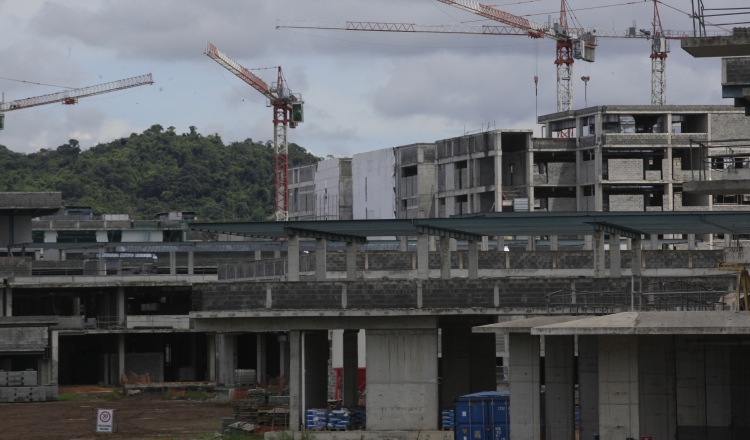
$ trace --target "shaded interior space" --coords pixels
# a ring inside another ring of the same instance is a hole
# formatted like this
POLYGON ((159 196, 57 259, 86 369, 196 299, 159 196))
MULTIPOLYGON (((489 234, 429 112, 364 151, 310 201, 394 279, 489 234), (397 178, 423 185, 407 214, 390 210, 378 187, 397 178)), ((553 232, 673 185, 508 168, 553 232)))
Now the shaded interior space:
MULTIPOLYGON (((576 119, 568 119, 566 120, 554 121, 550 122, 549 127, 550 132, 548 137, 553 137, 557 138, 562 137, 574 138, 578 136, 576 128, 576 119), (564 135, 560 134, 564 132, 564 135)), ((543 135, 544 138, 544 132, 543 135)))
MULTIPOLYGON (((603 134, 628 134, 668 133, 668 115, 663 114, 601 114, 603 134)), ((686 133, 708 133, 708 114, 671 114, 671 120, 672 128, 671 133, 675 134, 686 133)), ((596 115, 582 118, 583 131, 582 136, 596 135, 596 115)), ((561 123, 558 127, 566 127, 571 124, 567 120, 567 124, 561 123)), ((557 131, 558 125, 554 125, 553 131, 557 131)))
POLYGON ((40 356, 46 355, 42 352, 38 353, 26 353, 2 352, 0 350, 0 371, 18 371, 33 370, 38 371, 39 366, 40 356))
MULTIPOLYGON (((208 355, 206 334, 197 333, 138 333, 140 334, 124 334, 125 372, 131 381, 148 382, 208 381, 208 355)), ((59 385, 92 385, 100 383, 109 384, 120 383, 118 358, 120 334, 103 334, 69 335, 61 334, 59 338, 59 385)))
POLYGON ((126 311, 127 315, 188 315, 191 310, 191 287, 173 287, 145 288, 141 287, 136 289, 130 288, 125 288, 126 302, 126 311))
POLYGON ((533 156, 533 164, 532 168, 533 174, 533 184, 538 185, 561 185, 576 184, 576 156, 574 152, 535 152, 533 156))
POLYGON ((265 377, 257 377, 258 383, 262 384, 269 380, 281 376, 280 359, 279 335, 275 333, 245 333, 237 335, 237 348, 237 369, 255 369, 257 374, 258 358, 258 335, 264 339, 265 349, 265 359, 262 360, 265 364, 265 373, 260 373, 265 377))
POLYGON ((575 186, 559 187, 534 187, 535 206, 539 206, 534 211, 555 212, 572 212, 577 211, 576 190, 575 186))
POLYGON ((649 211, 653 206, 654 210, 661 211, 663 206, 664 187, 661 185, 602 185, 603 198, 602 201, 603 207, 603 211, 649 211))

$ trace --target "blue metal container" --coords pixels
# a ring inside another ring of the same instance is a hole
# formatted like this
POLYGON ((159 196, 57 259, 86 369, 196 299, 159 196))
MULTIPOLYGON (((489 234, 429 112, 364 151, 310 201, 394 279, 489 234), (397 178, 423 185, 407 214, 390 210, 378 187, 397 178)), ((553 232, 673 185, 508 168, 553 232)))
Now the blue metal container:
POLYGON ((509 424, 509 392, 481 392, 458 397, 454 403, 455 419, 455 440, 507 440, 509 424))

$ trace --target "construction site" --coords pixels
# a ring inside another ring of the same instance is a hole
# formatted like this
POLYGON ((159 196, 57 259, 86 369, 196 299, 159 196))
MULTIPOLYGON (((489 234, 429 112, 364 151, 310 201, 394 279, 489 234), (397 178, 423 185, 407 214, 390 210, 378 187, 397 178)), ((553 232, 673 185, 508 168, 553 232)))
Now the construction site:
MULTIPOLYGON (((656 0, 651 31, 586 29, 574 23, 563 0, 558 21, 542 24, 469 0, 438 0, 498 25, 410 25, 403 23, 278 21, 279 28, 510 35, 553 40, 556 46, 557 112, 537 116, 538 128, 492 128, 339 157, 330 156, 311 165, 289 166, 289 130, 305 123, 304 97, 292 91, 280 67, 274 67, 271 85, 209 42, 203 54, 264 96, 274 128, 274 221, 211 223, 194 211, 164 212, 151 220, 134 220, 126 213, 96 216, 91 206, 64 206, 61 192, 2 192, 0 196, 0 419, 9 438, 79 438, 104 432, 120 438, 203 438, 241 433, 268 438, 443 440, 694 440, 750 438, 750 380, 744 370, 750 361, 750 274, 750 103, 750 33, 746 27, 713 35, 704 30, 710 13, 700 0, 692 34, 662 29, 656 0), (651 105, 604 105, 573 107, 572 61, 593 62, 599 38, 630 38, 650 41, 651 105), (666 62, 670 42, 694 57, 722 57, 722 98, 734 99, 731 105, 675 105, 666 103, 666 62), (41 433, 28 421, 47 414, 61 431, 41 433), (151 419, 163 410, 166 422, 151 419)), ((154 83, 150 75, 0 105, 0 122, 5 112, 52 103, 72 104, 89 96, 154 83)))

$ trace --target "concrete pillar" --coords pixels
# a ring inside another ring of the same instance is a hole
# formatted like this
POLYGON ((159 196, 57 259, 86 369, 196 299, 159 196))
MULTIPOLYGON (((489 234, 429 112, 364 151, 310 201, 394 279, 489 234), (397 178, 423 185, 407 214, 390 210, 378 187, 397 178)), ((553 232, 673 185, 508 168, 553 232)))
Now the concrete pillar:
POLYGON ((486 324, 492 321, 472 319, 468 317, 452 317, 441 322, 441 391, 441 409, 452 409, 454 399, 460 396, 476 392, 496 390, 496 383, 495 359, 496 355, 495 337, 494 333, 472 333, 471 327, 486 324))
POLYGON ((632 274, 636 276, 642 276, 642 239, 634 239, 632 242, 632 260, 631 264, 632 270, 632 274))
POLYGON ((118 372, 117 383, 123 384, 122 379, 126 373, 125 368, 125 334, 120 333, 122 334, 118 334, 118 372))
POLYGON ((187 272, 188 270, 188 275, 193 275, 194 273, 194 251, 189 251, 188 254, 188 267, 187 272))
POLYGON ((294 432, 300 431, 304 420, 303 414, 302 389, 302 343, 300 331, 289 331, 289 344, 290 370, 288 378, 290 401, 290 410, 289 429, 294 432))
POLYGON ((609 248, 610 260, 610 277, 614 278, 618 278, 622 275, 621 266, 621 238, 620 234, 610 234, 610 244, 609 248))
POLYGON ((553 251, 557 251, 558 249, 558 236, 556 235, 552 235, 548 238, 550 238, 550 250, 553 251))
POLYGON ((430 235, 429 238, 429 251, 432 252, 436 252, 437 250, 437 246, 436 242, 437 240, 437 236, 430 235))
POLYGON ((176 252, 169 252, 169 259, 170 275, 175 275, 177 274, 176 265, 176 252))
POLYGON ((290 344, 288 335, 279 335, 278 339, 279 343, 280 363, 280 376, 284 377, 286 382, 289 383, 290 371, 290 344))
POLYGON ((50 349, 51 347, 50 360, 49 383, 59 384, 59 331, 51 331, 50 334, 50 349))
POLYGON ((504 251, 505 245, 505 237, 503 236, 497 236, 496 241, 497 239, 497 251, 501 251, 500 252, 504 251))
POLYGON ((593 236, 589 235, 585 235, 584 238, 584 250, 592 250, 593 248, 593 236))
POLYGON ((593 246, 594 268, 594 278, 605 278, 605 266, 604 243, 604 231, 594 231, 593 238, 593 246))
POLYGON ((358 377, 359 373, 358 366, 358 342, 359 330, 344 330, 343 337, 343 406, 359 405, 359 382, 358 377))
POLYGON ((206 334, 207 344, 207 348, 206 352, 207 362, 207 380, 212 382, 216 382, 216 341, 217 335, 213 334, 206 334))
MULTIPOLYGON (((732 347, 724 345, 705 345, 705 349, 706 424, 710 430, 714 430, 715 438, 720 438, 721 434, 725 435, 732 425, 732 403, 731 399, 732 387, 731 362, 731 353, 732 347)), ((746 374, 746 370, 740 374, 746 374)))
POLYGON ((13 317, 12 311, 13 305, 12 306, 13 300, 13 289, 10 287, 5 287, 4 292, 4 317, 13 317))
POLYGON ((678 438, 705 438, 706 420, 706 387, 707 383, 704 347, 687 342, 689 337, 677 336, 675 342, 675 370, 678 438))
POLYGON ((653 437, 655 439, 677 439, 675 371, 675 354, 674 337, 670 335, 638 335, 639 417, 640 435, 653 437))
POLYGON ((117 286, 116 299, 117 325, 122 328, 126 328, 126 308, 125 291, 123 286, 117 286))
POLYGON ((731 247, 732 234, 725 233, 724 236, 724 247, 727 248, 731 247))
POLYGON ((311 408, 326 408, 327 404, 328 376, 328 361, 329 355, 328 332, 324 330, 322 331, 306 331, 303 335, 303 361, 304 368, 302 372, 304 396, 304 410, 311 408))
POLYGON ((658 250, 659 248, 659 243, 658 234, 651 234, 650 237, 650 249, 653 250, 658 250))
POLYGON ((357 251, 356 243, 352 242, 346 242, 346 267, 347 275, 346 279, 352 281, 356 280, 357 276, 356 263, 357 263, 356 256, 357 258, 356 249, 357 251))
POLYGON ((75 316, 81 316, 81 306, 80 297, 78 296, 74 296, 71 298, 72 302, 72 315, 75 316))
POLYGON ((450 239, 446 237, 440 237, 440 257, 441 279, 447 280, 451 279, 451 258, 450 239))
POLYGON ((67 253, 66 249, 60 249, 59 252, 60 257, 60 261, 66 261, 67 259, 67 253))
POLYGON ((299 236, 293 235, 289 235, 287 243, 287 281, 299 281, 300 250, 299 241, 299 236))
POLYGON ((402 236, 400 237, 399 250, 402 252, 407 252, 408 250, 408 236, 402 236))
POLYGON ((468 250, 467 254, 468 258, 468 279, 478 279, 478 245, 477 241, 469 240, 468 243, 468 250))
POLYGON ((489 237, 487 236, 482 236, 481 244, 480 249, 481 251, 485 251, 485 252, 489 250, 489 237))
POLYGON ((261 259, 261 251, 256 251, 258 250, 254 251, 254 260, 257 261, 261 259))
POLYGON ((437 327, 427 329, 367 330, 366 337, 367 393, 366 399, 367 413, 367 429, 375 431, 403 430, 408 431, 429 431, 438 429, 437 327))
POLYGON ((327 266, 326 268, 327 252, 326 245, 327 241, 324 239, 316 239, 316 249, 315 253, 316 271, 316 281, 326 281, 326 276, 327 266))
POLYGON ((509 373, 510 393, 513 399, 513 409, 510 416, 510 440, 541 440, 540 399, 540 350, 539 337, 523 333, 509 333, 509 373))
POLYGON ((428 245, 429 239, 429 235, 419 233, 417 239, 417 269, 418 279, 429 279, 429 249, 428 245))
POLYGON ((256 368, 257 380, 260 385, 266 382, 267 370, 267 360, 266 333, 256 333, 256 368))
POLYGON ((688 250, 695 250, 695 243, 696 245, 695 238, 695 234, 687 234, 687 244, 688 250))
POLYGON ((602 439, 615 439, 640 438, 639 411, 638 350, 637 337, 633 335, 623 336, 608 336, 598 336, 599 374, 599 433, 602 439))
POLYGON ((217 338, 217 385, 222 386, 233 386, 235 382, 234 377, 234 371, 236 368, 236 342, 237 336, 230 334, 219 334, 217 338))
POLYGON ((599 391, 598 352, 598 341, 597 336, 578 336, 578 373, 579 395, 579 439, 593 439, 595 434, 599 433, 599 402, 598 395, 599 391))
POLYGON ((545 336, 545 394, 546 416, 546 438, 560 440, 574 440, 575 436, 575 367, 574 336, 545 336))

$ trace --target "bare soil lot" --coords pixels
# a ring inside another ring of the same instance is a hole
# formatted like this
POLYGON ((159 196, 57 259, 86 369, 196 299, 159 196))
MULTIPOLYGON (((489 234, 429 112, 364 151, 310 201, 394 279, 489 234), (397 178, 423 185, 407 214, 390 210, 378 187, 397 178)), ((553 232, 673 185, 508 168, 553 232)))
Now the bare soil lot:
MULTIPOLYGON (((16 439, 36 440, 79 439, 213 439, 213 433, 220 430, 222 417, 232 417, 233 412, 230 404, 170 399, 163 393, 145 393, 114 398, 110 392, 101 393, 101 397, 83 397, 78 401, 0 404, 0 438, 5 440, 16 439), (115 409, 115 420, 118 433, 112 434, 96 434, 92 432, 93 428, 94 413, 96 408, 107 409, 115 409)), ((93 393, 86 396, 97 396, 93 393)))

